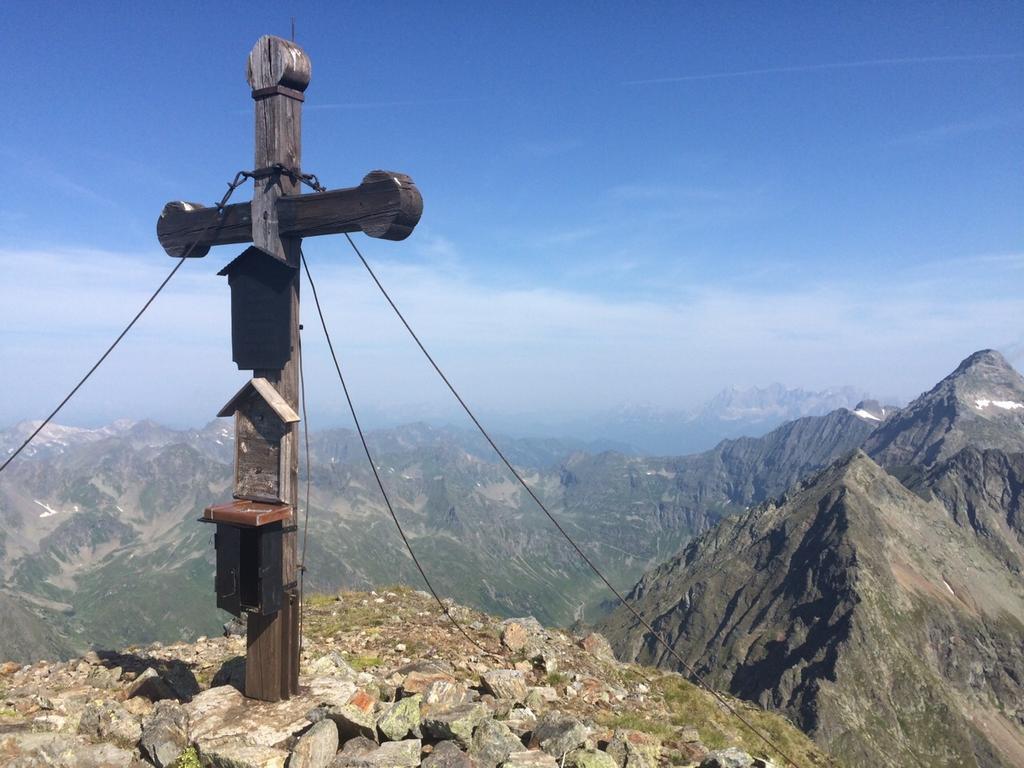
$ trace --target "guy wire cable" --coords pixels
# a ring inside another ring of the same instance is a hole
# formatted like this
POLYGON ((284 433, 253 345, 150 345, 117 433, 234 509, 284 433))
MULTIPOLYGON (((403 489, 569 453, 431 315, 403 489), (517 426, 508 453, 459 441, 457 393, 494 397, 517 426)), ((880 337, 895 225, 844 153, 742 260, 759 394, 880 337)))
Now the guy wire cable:
POLYGON ((560 533, 589 567, 632 615, 683 667, 697 684, 713 695, 725 708, 751 731, 795 768, 801 767, 759 729, 750 722, 715 689, 700 676, 696 671, 639 613, 611 583, 557 520, 510 462, 485 429, 420 340, 418 336, 400 311, 351 237, 345 233, 350 245, 388 303, 422 352, 471 420, 510 472, 560 533))
MULTIPOLYGON (((164 279, 138 312, 95 363, 64 398, 10 456, 0 466, 0 473, 8 466, 53 419, 86 382, 132 328, 161 292, 170 280, 185 262, 194 249, 213 226, 220 222, 218 217, 209 223, 197 236, 170 272, 164 279)), ((249 174, 239 171, 232 182, 228 182, 228 190, 216 206, 219 212, 223 212, 225 205, 235 190, 249 174)))
POLYGON ((302 326, 300 323, 298 341, 298 355, 301 407, 304 443, 305 462, 304 466, 305 474, 305 492, 302 545, 299 566, 299 632, 300 652, 304 639, 304 579, 306 571, 306 557, 310 511, 311 474, 309 432, 307 413, 302 343, 302 326))
POLYGON ((303 252, 300 247, 300 258, 313 294, 314 301, 334 365, 336 370, 354 423, 368 461, 389 513, 393 520, 407 550, 431 594, 443 612, 466 640, 485 654, 492 657, 502 659, 501 655, 489 650, 473 639, 459 621, 455 618, 439 596, 418 559, 395 512, 374 461, 359 420, 328 331, 316 288, 303 252))

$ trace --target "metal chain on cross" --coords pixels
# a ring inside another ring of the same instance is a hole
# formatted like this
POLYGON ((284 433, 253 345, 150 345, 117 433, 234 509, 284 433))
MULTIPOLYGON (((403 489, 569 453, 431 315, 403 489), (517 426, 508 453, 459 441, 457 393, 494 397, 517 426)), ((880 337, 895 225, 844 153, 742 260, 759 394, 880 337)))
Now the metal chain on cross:
POLYGON ((249 171, 239 171, 228 185, 228 189, 220 201, 216 204, 216 208, 223 213, 227 203, 234 191, 249 179, 255 180, 271 177, 275 175, 283 175, 287 176, 297 183, 303 184, 318 192, 324 192, 328 191, 319 181, 315 174, 305 174, 286 166, 282 163, 276 163, 266 168, 256 169, 249 171))

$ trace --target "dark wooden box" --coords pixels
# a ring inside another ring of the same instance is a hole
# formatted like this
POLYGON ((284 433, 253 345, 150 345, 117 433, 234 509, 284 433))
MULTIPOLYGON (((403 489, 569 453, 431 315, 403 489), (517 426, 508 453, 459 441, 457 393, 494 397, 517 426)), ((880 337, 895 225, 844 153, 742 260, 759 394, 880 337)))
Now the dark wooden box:
POLYGON ((218 607, 236 616, 246 612, 266 616, 278 612, 282 607, 283 592, 281 560, 283 527, 279 522, 259 527, 242 527, 218 522, 215 536, 216 564, 215 587, 218 607))
POLYGON ((291 356, 291 341, 292 283, 297 271, 260 248, 252 245, 217 274, 227 276, 231 292, 232 338, 233 359, 241 370, 282 369, 291 356))

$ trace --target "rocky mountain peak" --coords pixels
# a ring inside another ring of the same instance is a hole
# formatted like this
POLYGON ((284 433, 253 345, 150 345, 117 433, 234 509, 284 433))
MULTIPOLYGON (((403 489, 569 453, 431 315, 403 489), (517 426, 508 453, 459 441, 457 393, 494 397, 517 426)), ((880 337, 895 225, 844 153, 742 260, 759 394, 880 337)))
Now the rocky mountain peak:
POLYGON ((1005 373, 1016 373, 1012 367, 1001 353, 993 349, 984 349, 971 354, 960 363, 952 375, 968 373, 975 371, 999 371, 1005 373))
POLYGON ((852 412, 862 419, 869 421, 880 422, 884 421, 896 413, 898 409, 896 406, 888 405, 882 405, 879 401, 872 399, 866 399, 858 402, 852 412))
POLYGON ((929 466, 952 456, 969 445, 979 449, 999 449, 1010 453, 1024 451, 1024 378, 995 350, 982 350, 971 355, 934 387, 917 398, 876 431, 864 446, 874 458, 887 467, 897 467, 910 465, 929 466))
MULTIPOLYGON (((606 639, 594 633, 578 636, 547 629, 531 618, 501 620, 452 604, 449 609, 490 654, 468 645, 438 612, 429 595, 407 589, 308 598, 299 694, 284 702, 259 702, 243 698, 245 640, 238 635, 163 646, 158 644, 115 651, 93 651, 69 662, 0 665, 0 753, 11 768, 198 765, 244 768, 649 768, 667 765, 764 767, 781 766, 780 760, 709 695, 672 672, 644 670, 615 661, 606 639)), ((802 764, 834 768, 836 763, 785 720, 735 701, 745 716, 802 764)))
MULTIPOLYGON (((924 501, 858 449, 784 495, 725 521, 688 544, 682 555, 648 573, 628 596, 636 609, 701 673, 738 696, 788 713, 804 730, 855 765, 1019 766, 1024 755, 1024 711, 992 703, 1024 701, 1024 662, 1019 641, 1024 613, 1024 583, 981 538, 952 518, 938 500, 924 501), (863 712, 872 712, 871 724, 864 726, 863 712)), ((619 608, 599 625, 622 658, 668 666, 674 665, 631 616, 619 608)), ((994 514, 987 523, 1001 525, 994 514)))
MULTIPOLYGON (((1024 399, 1024 379, 999 352, 992 350, 981 350, 971 355, 961 362, 954 371, 936 386, 932 392, 951 388, 972 402, 979 398, 987 398, 992 401, 1008 398, 1019 401, 1024 399)), ((1019 407, 1024 409, 1024 402, 1019 407)))

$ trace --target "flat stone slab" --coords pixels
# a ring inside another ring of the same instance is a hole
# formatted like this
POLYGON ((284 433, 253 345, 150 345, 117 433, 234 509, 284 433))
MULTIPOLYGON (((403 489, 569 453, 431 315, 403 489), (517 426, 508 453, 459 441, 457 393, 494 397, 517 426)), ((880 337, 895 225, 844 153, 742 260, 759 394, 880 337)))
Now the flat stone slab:
POLYGON ((500 768, 559 768, 559 763, 550 755, 542 751, 528 750, 511 753, 505 761, 501 763, 500 768))
POLYGON ((342 705, 351 698, 356 689, 352 682, 334 677, 322 677, 305 681, 299 694, 285 701, 275 702, 263 702, 245 698, 238 690, 231 686, 221 686, 198 693, 185 707, 192 725, 191 738, 201 749, 205 743, 234 741, 240 744, 264 747, 282 747, 290 739, 311 724, 306 715, 316 707, 342 705))
POLYGON ((231 740, 207 741, 199 750, 200 762, 204 768, 284 768, 289 756, 287 751, 270 747, 246 744, 231 740))

